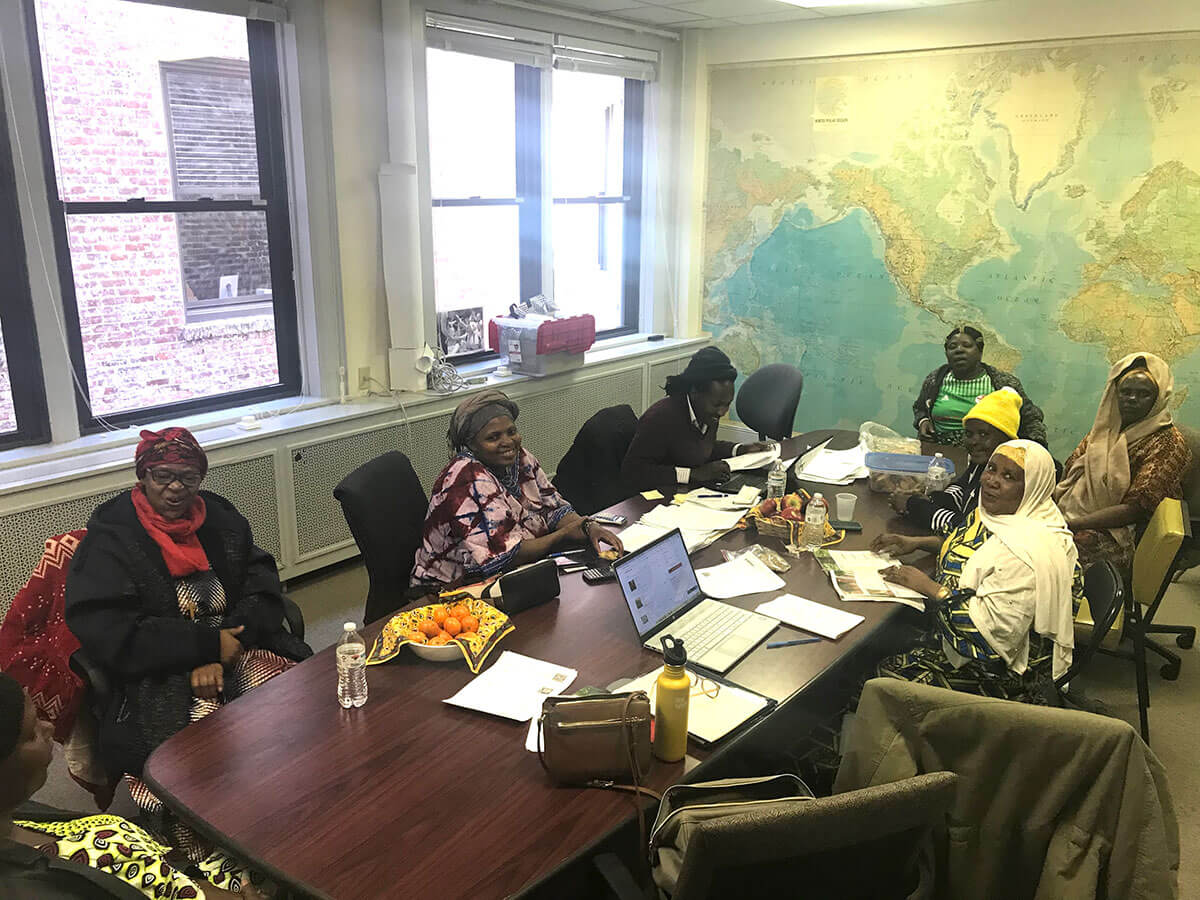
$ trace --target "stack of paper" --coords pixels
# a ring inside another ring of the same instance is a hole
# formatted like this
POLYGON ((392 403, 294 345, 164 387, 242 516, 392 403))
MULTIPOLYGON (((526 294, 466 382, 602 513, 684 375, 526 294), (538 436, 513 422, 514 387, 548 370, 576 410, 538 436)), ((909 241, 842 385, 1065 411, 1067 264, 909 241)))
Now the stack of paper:
POLYGON ((860 445, 848 450, 836 451, 828 449, 826 442, 803 456, 796 467, 795 472, 797 478, 808 481, 838 485, 848 485, 856 479, 867 477, 869 473, 865 464, 865 449, 860 445))
POLYGON ((683 495, 685 502, 693 503, 713 509, 722 510, 740 510, 744 511, 755 505, 760 499, 762 491, 754 486, 746 485, 741 488, 737 494, 727 494, 718 492, 708 488, 697 488, 683 495))
POLYGON ((781 455, 781 449, 779 445, 774 445, 771 449, 755 453, 751 453, 730 457, 724 460, 728 465, 731 471, 745 471, 764 468, 774 463, 781 455))
POLYGON ((924 597, 920 593, 905 587, 885 581, 880 574, 882 570, 897 565, 894 560, 869 551, 828 551, 820 550, 815 553, 818 560, 829 573, 834 587, 841 599, 851 601, 877 601, 901 603, 920 611, 924 609, 924 597))
POLYGON ((784 594, 777 598, 759 605, 756 611, 799 629, 817 634, 832 640, 837 639, 863 621, 864 617, 789 594, 784 594))
POLYGON ((709 597, 716 599, 725 599, 777 590, 785 587, 785 582, 753 554, 748 553, 731 561, 696 571, 697 578, 703 592, 709 597))
MULTIPOLYGON (((639 522, 625 528, 618 535, 626 552, 631 553, 642 548, 672 530, 639 522)), ((699 531, 680 529, 687 552, 691 554, 704 547, 720 536, 723 532, 699 531)))
POLYGON ((454 695, 444 701, 449 704, 523 722, 539 714, 545 697, 562 694, 578 676, 576 670, 535 659, 510 651, 504 651, 492 666, 472 680, 454 695))
POLYGON ((743 516, 747 507, 729 502, 711 505, 699 502, 692 502, 690 495, 684 495, 684 502, 657 506, 645 513, 638 522, 623 530, 619 535, 626 552, 632 552, 645 546, 664 534, 676 528, 680 530, 689 554, 707 545, 736 526, 743 516))

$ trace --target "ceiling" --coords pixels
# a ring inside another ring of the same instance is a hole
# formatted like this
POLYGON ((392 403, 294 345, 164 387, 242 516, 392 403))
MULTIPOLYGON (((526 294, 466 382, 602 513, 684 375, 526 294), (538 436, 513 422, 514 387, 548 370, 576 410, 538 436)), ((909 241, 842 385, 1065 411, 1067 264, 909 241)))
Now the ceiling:
POLYGON ((565 7, 668 29, 725 27, 808 20, 975 2, 979 0, 887 0, 849 4, 845 2, 807 8, 791 5, 781 0, 545 0, 543 5, 565 7))

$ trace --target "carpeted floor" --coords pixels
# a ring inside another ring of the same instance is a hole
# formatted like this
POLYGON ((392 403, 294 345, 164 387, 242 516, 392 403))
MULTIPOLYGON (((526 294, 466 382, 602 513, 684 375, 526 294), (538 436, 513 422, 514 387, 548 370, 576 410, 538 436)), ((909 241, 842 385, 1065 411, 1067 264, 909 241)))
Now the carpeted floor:
MULTIPOLYGON (((1152 705, 1150 712, 1151 745, 1167 769, 1181 832, 1180 898, 1200 897, 1200 857, 1194 852, 1200 845, 1200 764, 1196 761, 1200 742, 1200 649, 1180 650, 1184 662, 1178 681, 1166 682, 1158 675, 1157 657, 1151 656, 1150 682, 1152 705)), ((326 570, 288 585, 290 596, 302 607, 306 621, 306 638, 316 651, 336 642, 345 621, 353 620, 360 624, 367 590, 366 570, 356 561, 326 570)), ((1086 694, 1105 703, 1111 711, 1137 726, 1138 714, 1132 664, 1122 660, 1101 656, 1079 682, 1086 694)), ((1194 570, 1170 589, 1159 612, 1158 621, 1182 624, 1200 624, 1200 570, 1194 570)), ((38 794, 39 801, 69 809, 90 810, 90 797, 69 779, 59 753, 55 759, 46 787, 38 794)), ((129 816, 135 812, 127 793, 120 791, 112 811, 129 816)))

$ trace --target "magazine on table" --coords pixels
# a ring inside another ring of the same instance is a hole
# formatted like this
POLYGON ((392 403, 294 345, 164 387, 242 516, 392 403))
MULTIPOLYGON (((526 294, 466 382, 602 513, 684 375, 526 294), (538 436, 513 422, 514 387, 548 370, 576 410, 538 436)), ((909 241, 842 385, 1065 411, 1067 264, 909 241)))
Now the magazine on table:
POLYGON ((924 611, 924 596, 912 589, 885 581, 882 577, 881 570, 897 565, 895 561, 870 551, 831 551, 822 549, 815 552, 817 560, 829 574, 835 590, 843 600, 854 601, 897 602, 920 611, 924 611))

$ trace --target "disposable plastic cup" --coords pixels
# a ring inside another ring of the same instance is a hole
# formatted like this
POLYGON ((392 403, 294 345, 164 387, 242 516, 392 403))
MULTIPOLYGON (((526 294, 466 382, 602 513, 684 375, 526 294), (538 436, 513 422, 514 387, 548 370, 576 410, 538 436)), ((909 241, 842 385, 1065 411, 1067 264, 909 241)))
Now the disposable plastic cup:
POLYGON ((855 494, 851 493, 837 493, 836 498, 837 519, 844 521, 853 521, 857 498, 855 494))

